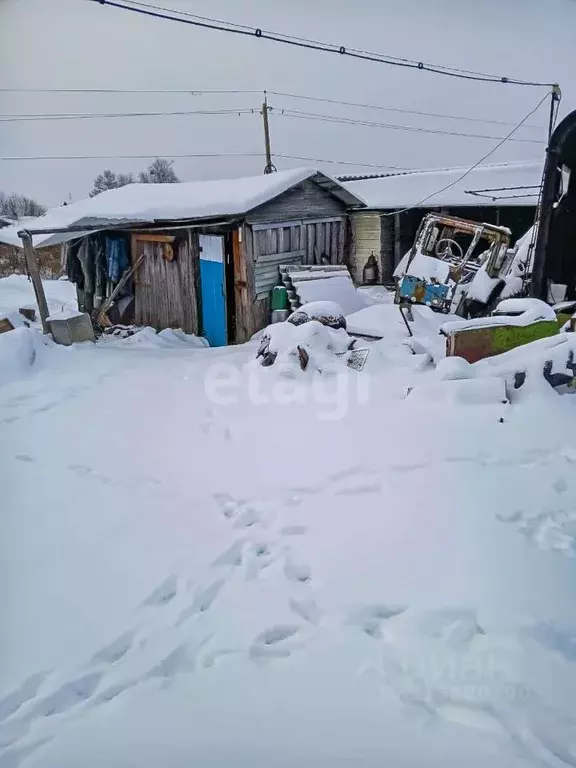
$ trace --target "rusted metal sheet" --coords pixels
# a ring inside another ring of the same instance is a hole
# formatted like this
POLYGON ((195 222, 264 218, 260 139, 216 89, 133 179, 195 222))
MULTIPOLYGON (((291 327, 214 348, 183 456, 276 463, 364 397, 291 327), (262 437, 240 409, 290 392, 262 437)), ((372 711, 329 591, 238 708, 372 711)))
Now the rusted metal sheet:
POLYGON ((447 334, 446 351, 447 356, 454 356, 461 357, 471 363, 509 351, 517 347, 558 333, 558 324, 554 321, 539 321, 526 326, 518 326, 504 325, 462 330, 447 334))

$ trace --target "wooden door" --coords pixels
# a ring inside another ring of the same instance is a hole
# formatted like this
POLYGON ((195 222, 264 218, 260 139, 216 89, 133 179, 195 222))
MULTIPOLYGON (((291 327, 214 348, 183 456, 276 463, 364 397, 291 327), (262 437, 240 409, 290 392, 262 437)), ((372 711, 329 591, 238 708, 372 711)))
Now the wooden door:
POLYGON ((167 328, 180 329, 187 333, 198 333, 197 306, 195 283, 195 267, 191 250, 187 236, 178 238, 164 235, 134 235, 132 239, 132 259, 134 263, 143 252, 145 257, 138 270, 135 280, 135 324, 150 326, 160 330, 167 328))

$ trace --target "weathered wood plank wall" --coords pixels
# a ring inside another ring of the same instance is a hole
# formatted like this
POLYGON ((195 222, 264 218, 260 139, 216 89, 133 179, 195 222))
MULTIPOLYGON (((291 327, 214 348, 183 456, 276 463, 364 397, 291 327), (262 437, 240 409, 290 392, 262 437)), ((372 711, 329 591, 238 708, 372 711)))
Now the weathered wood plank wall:
POLYGON ((324 218, 344 215, 346 211, 345 205, 339 200, 324 189, 310 180, 306 180, 274 199, 260 206, 247 215, 246 221, 251 224, 269 223, 293 219, 305 219, 324 218))
POLYGON ((135 322, 139 325, 148 325, 159 330, 167 328, 179 328, 188 333, 199 333, 196 284, 197 254, 193 254, 193 239, 184 234, 174 238, 171 246, 174 258, 170 260, 166 257, 168 244, 151 239, 147 241, 145 235, 132 236, 132 258, 134 263, 142 252, 146 255, 135 278, 135 322))

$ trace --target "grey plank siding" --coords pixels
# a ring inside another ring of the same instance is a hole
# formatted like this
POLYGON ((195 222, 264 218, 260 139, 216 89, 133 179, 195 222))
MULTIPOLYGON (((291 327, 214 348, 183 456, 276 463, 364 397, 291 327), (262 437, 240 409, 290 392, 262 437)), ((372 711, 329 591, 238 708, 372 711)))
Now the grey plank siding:
POLYGON ((325 190, 310 180, 306 180, 272 200, 255 209, 247 215, 246 220, 249 224, 271 223, 279 221, 287 221, 291 219, 310 219, 345 215, 346 210, 345 205, 325 190))
POLYGON ((198 333, 198 323, 194 259, 187 236, 176 239, 173 244, 175 259, 168 262, 163 256, 163 247, 161 243, 151 242, 140 242, 139 247, 146 255, 136 279, 135 306, 135 324, 151 326, 159 330, 167 328, 179 328, 188 333, 198 333))
POLYGON ((283 261, 278 258, 271 259, 265 257, 287 254, 287 261, 294 263, 319 264, 325 254, 333 264, 339 263, 343 257, 345 234, 346 209, 343 203, 309 179, 256 209, 246 216, 247 225, 244 230, 251 232, 251 239, 246 241, 246 254, 248 263, 252 254, 252 274, 248 276, 249 288, 252 301, 250 331, 254 333, 270 323, 270 291, 279 281, 279 270, 276 276, 277 267, 283 261))

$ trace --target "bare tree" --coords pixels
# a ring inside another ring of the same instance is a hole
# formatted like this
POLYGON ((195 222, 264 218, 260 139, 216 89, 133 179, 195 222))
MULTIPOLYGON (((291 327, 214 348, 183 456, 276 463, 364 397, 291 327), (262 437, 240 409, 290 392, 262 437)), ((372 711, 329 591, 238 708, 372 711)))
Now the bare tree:
POLYGON ((32 199, 20 194, 7 194, 0 191, 0 215, 8 219, 12 219, 17 220, 29 216, 38 216, 42 215, 46 212, 46 208, 32 199))
POLYGON ((109 169, 105 169, 102 173, 98 174, 94 180, 94 185, 92 190, 90 193, 90 197, 94 197, 104 191, 121 187, 134 182, 134 178, 133 174, 117 174, 109 169))
POLYGON ((137 180, 141 183, 176 183, 180 181, 173 168, 172 169, 173 162, 162 158, 156 158, 145 171, 140 172, 137 180))

